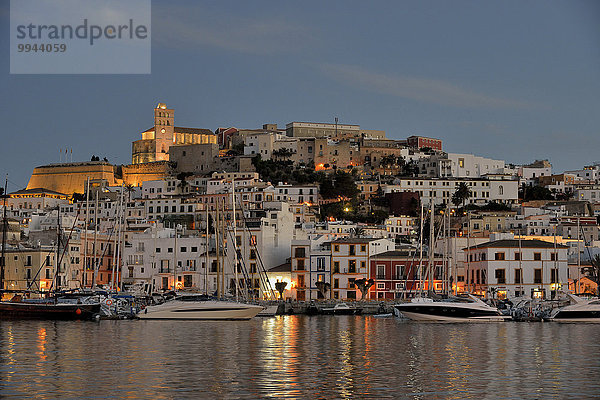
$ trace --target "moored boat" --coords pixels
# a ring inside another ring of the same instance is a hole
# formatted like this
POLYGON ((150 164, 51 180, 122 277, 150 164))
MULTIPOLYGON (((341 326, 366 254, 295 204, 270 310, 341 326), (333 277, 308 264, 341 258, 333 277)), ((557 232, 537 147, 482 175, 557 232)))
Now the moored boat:
POLYGON ((235 302, 215 300, 203 295, 180 295, 161 304, 148 306, 136 316, 141 319, 170 319, 193 320, 248 320, 256 316, 259 312, 263 310, 263 306, 235 302))
POLYGON ((344 315, 351 315, 358 314, 362 311, 361 310, 353 306, 349 306, 348 304, 344 303, 337 303, 334 307, 324 308, 322 310, 323 314, 344 315))
POLYGON ((589 300, 583 299, 578 296, 571 294, 566 295, 570 298, 571 304, 556 309, 550 314, 549 321, 569 323, 585 322, 590 323, 600 323, 600 299, 594 298, 589 300))
POLYGON ((415 298, 409 303, 396 304, 394 307, 405 317, 416 321, 447 322, 498 322, 510 319, 510 316, 503 315, 498 309, 490 306, 474 296, 468 294, 468 297, 455 297, 446 299, 436 300, 429 298, 415 298))
POLYGON ((82 303, 62 302, 57 299, 47 299, 33 300, 13 298, 13 300, 0 302, 0 319, 37 319, 60 320, 91 320, 96 318, 99 314, 101 306, 99 302, 87 303, 82 303))

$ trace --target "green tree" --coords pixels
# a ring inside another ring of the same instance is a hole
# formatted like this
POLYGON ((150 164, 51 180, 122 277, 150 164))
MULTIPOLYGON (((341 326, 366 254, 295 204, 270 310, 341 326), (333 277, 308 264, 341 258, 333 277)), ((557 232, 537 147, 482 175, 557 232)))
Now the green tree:
POLYGON ((522 185, 520 192, 520 196, 524 201, 543 200, 554 200, 554 197, 551 191, 547 188, 542 186, 536 185, 535 186, 529 185, 522 185))

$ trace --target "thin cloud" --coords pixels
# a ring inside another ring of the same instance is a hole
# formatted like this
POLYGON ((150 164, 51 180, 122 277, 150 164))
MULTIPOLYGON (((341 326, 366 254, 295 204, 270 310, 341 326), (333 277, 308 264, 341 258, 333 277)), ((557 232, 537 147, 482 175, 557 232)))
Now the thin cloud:
POLYGON ((153 24, 153 39, 161 46, 189 49, 191 47, 213 47, 241 53, 260 55, 278 54, 297 50, 306 46, 314 40, 308 29, 304 26, 279 19, 275 20, 265 16, 259 19, 245 18, 224 15, 220 16, 197 7, 192 9, 167 7, 153 10, 154 15, 160 15, 155 21, 160 22, 153 24))
POLYGON ((391 95, 421 102, 463 108, 536 108, 536 105, 521 101, 490 96, 465 89, 457 85, 440 80, 426 79, 400 75, 395 76, 372 72, 356 66, 333 64, 322 64, 321 68, 324 73, 336 80, 344 84, 361 88, 376 93, 391 95))

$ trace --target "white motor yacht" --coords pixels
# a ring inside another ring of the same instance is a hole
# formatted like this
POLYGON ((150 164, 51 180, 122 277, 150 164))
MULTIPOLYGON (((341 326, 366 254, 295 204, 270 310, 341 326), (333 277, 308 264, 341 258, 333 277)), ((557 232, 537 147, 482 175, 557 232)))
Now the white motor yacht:
POLYGON ((193 320, 248 320, 256 316, 263 308, 262 306, 229 301, 213 300, 203 295, 179 295, 173 299, 158 305, 148 306, 138 314, 138 318, 143 319, 170 319, 193 320))
POLYGON ((587 322, 600 323, 600 299, 596 298, 588 300, 584 299, 572 294, 567 294, 571 302, 569 305, 555 309, 551 314, 549 318, 550 321, 559 322, 587 322))
POLYGON ((446 299, 436 300, 429 298, 413 298, 410 303, 395 304, 395 308, 404 316, 412 320, 419 321, 446 322, 496 322, 503 321, 510 318, 510 316, 505 316, 496 308, 490 306, 474 296, 468 294, 468 297, 454 297, 446 299))

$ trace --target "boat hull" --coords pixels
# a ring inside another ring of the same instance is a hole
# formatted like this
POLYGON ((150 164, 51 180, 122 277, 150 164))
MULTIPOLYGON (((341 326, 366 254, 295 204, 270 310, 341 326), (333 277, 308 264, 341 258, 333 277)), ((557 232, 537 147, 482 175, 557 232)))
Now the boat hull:
POLYGON ((167 319, 174 320, 248 320, 256 316, 264 308, 260 306, 239 303, 215 302, 184 302, 174 301, 155 306, 149 306, 138 314, 138 319, 157 320, 163 320, 167 319))
POLYGON ((506 316, 491 316, 469 317, 461 318, 463 317, 452 317, 436 315, 431 315, 419 313, 415 313, 404 311, 399 311, 407 318, 415 321, 432 322, 489 322, 502 322, 511 318, 506 316))
POLYGON ((99 314, 101 306, 100 303, 90 304, 80 304, 60 303, 56 304, 44 303, 8 302, 0 302, 0 319, 37 319, 60 320, 87 320, 92 319, 99 314))
POLYGON ((430 303, 426 304, 404 304, 394 306, 398 311, 407 318, 416 321, 443 322, 503 322, 511 317, 502 315, 494 310, 473 308, 464 306, 454 306, 446 304, 441 305, 438 303, 430 303))

